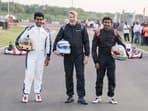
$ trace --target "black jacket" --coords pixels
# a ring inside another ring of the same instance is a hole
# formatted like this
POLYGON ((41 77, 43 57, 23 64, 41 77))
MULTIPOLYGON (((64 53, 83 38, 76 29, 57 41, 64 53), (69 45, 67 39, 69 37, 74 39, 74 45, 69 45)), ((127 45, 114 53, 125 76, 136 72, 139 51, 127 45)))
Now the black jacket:
POLYGON ((113 29, 111 29, 107 31, 103 29, 102 28, 99 32, 99 34, 96 32, 94 35, 94 37, 92 43, 92 55, 94 62, 95 63, 99 63, 100 59, 100 55, 101 57, 104 56, 111 56, 111 49, 113 45, 115 45, 116 42, 119 44, 123 45, 126 50, 126 47, 122 41, 121 42, 121 38, 117 31, 116 31, 113 29))
POLYGON ((78 23, 74 26, 69 25, 71 24, 67 24, 64 26, 62 26, 57 35, 53 46, 53 51, 56 50, 56 45, 59 40, 63 39, 69 41, 69 42, 71 46, 71 54, 74 55, 79 55, 84 53, 87 56, 89 56, 90 52, 89 39, 88 34, 86 28, 79 23, 78 23))

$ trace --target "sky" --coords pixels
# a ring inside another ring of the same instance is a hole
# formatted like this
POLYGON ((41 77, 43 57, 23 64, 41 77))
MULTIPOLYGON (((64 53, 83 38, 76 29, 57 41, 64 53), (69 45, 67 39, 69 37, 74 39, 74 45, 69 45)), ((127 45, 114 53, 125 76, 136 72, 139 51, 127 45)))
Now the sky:
POLYGON ((77 8, 81 8, 85 10, 86 11, 103 12, 108 12, 115 13, 117 12, 122 13, 123 9, 126 12, 132 12, 130 13, 136 12, 138 14, 143 14, 143 10, 145 7, 145 15, 148 16, 148 0, 2 0, 0 1, 7 2, 5 1, 17 2, 23 4, 28 4, 26 5, 35 4, 39 4, 43 5, 47 4, 51 6, 69 7, 73 7, 72 6, 77 8))

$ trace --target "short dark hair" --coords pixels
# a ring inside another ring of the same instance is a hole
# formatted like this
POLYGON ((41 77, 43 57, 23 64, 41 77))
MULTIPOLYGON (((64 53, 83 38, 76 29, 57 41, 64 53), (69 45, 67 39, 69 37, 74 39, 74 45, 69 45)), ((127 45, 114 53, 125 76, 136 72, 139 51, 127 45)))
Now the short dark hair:
POLYGON ((34 19, 36 19, 36 17, 43 17, 44 19, 44 14, 41 12, 35 12, 34 15, 34 19))
POLYGON ((102 23, 106 20, 110 20, 112 24, 112 18, 107 16, 102 19, 102 23))

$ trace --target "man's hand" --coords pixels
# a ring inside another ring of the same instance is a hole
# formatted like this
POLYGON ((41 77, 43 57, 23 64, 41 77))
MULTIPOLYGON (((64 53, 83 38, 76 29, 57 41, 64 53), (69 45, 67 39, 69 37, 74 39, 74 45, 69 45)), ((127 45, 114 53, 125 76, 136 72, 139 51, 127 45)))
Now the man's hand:
POLYGON ((21 47, 18 45, 16 45, 16 48, 20 51, 24 50, 21 48, 23 47, 21 47))
POLYGON ((95 66, 96 69, 99 69, 100 67, 99 63, 96 63, 95 66))
POLYGON ((44 65, 47 66, 48 66, 50 60, 48 58, 47 56, 44 62, 44 65))
POLYGON ((88 56, 84 56, 83 64, 84 62, 84 64, 88 64, 89 58, 88 56))
POLYGON ((55 50, 53 53, 58 56, 64 56, 62 54, 55 50))

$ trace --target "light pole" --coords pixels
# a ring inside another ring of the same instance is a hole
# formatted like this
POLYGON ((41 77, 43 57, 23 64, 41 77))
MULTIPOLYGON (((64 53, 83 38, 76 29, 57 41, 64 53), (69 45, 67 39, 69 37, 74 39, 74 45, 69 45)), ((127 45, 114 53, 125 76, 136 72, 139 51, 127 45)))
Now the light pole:
POLYGON ((1 0, 0 1, 0 12, 1 10, 1 0))
POLYGON ((72 7, 73 9, 73 5, 74 1, 72 0, 72 7))
POLYGON ((8 15, 9 17, 10 9, 10 3, 9 5, 10 0, 8 0, 8 15))
POLYGON ((145 7, 143 10, 143 22, 145 22, 145 7))

